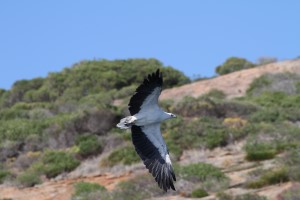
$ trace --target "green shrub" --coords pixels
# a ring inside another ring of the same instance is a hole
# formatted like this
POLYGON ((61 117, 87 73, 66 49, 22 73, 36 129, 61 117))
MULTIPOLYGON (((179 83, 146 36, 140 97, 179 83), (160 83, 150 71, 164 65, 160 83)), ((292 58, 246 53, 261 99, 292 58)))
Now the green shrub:
POLYGON ((267 77, 266 75, 263 75, 253 80, 246 92, 249 96, 254 95, 258 92, 255 91, 261 88, 265 87, 271 84, 271 82, 267 77))
POLYGON ((187 125, 183 118, 179 117, 176 117, 178 118, 172 120, 166 121, 167 122, 161 124, 162 129, 162 133, 167 144, 170 152, 172 154, 179 158, 184 149, 192 148, 192 147, 197 140, 198 140, 195 134, 196 133, 198 132, 198 129, 187 129, 185 128, 187 125), (187 131, 182 131, 185 130, 187 131))
POLYGON ((277 152, 273 145, 268 143, 247 143, 245 147, 246 153, 246 159, 250 161, 258 161, 270 159, 274 158, 276 156, 277 152))
POLYGON ((2 145, 0 142, 0 161, 2 162, 8 159, 9 158, 13 158, 17 157, 19 153, 22 149, 22 144, 23 143, 9 140, 7 140, 2 143, 2 145))
POLYGON ((149 173, 147 176, 143 175, 141 175, 134 177, 134 178, 127 181, 120 182, 112 192, 112 196, 114 200, 133 200, 131 199, 142 200, 147 199, 151 197, 155 197, 162 194, 162 190, 158 187, 156 182, 152 180, 154 179, 153 178, 149 173))
POLYGON ((74 192, 72 196, 72 199, 89 200, 110 199, 110 196, 106 188, 96 183, 80 182, 74 184, 74 192))
POLYGON ((41 180, 37 174, 33 172, 23 172, 23 173, 17 176, 17 181, 23 186, 27 187, 31 187, 37 184, 40 184, 41 182, 41 180))
POLYGON ((119 200, 130 200, 134 199, 139 200, 147 199, 147 198, 151 197, 149 193, 143 189, 139 190, 135 189, 137 188, 137 186, 129 182, 122 182, 118 185, 118 189, 115 190, 113 194, 114 199, 119 200))
POLYGON ((170 149, 171 154, 172 150, 181 154, 182 150, 202 147, 213 148, 219 146, 224 146, 227 142, 228 136, 225 125, 223 127, 221 120, 211 117, 207 117, 197 118, 190 120, 185 120, 179 117, 177 119, 168 121, 168 122, 162 124, 162 133, 164 133, 164 137, 167 144, 171 144, 170 149))
POLYGON ((300 188, 296 186, 297 187, 294 187, 290 188, 283 192, 281 196, 282 196, 281 199, 284 200, 299 200, 300 194, 300 188))
POLYGON ((47 144, 47 139, 42 135, 29 135, 24 141, 24 148, 23 148, 25 152, 30 152, 41 151, 47 144))
POLYGON ((42 153, 38 151, 34 152, 30 151, 30 152, 19 155, 15 160, 13 164, 17 169, 23 171, 27 169, 34 163, 38 160, 41 154, 42 153))
POLYGON ((298 93, 297 88, 297 83, 299 82, 300 78, 299 74, 285 73, 272 73, 268 74, 265 74, 254 80, 253 81, 247 91, 247 95, 253 96, 257 96, 267 91, 268 92, 282 92, 289 95, 293 95, 298 93))
POLYGON ((0 170, 0 184, 2 184, 6 178, 10 176, 11 174, 12 173, 7 170, 1 169, 0 170))
POLYGON ((127 97, 131 97, 132 95, 132 93, 133 95, 135 91, 138 86, 134 84, 129 86, 124 87, 120 90, 115 93, 114 95, 114 99, 122 99, 127 97))
POLYGON ((273 123, 279 121, 283 121, 284 119, 282 115, 284 111, 282 109, 273 107, 271 108, 265 108, 260 110, 256 112, 251 115, 250 120, 252 122, 269 122, 273 123))
POLYGON ((280 153, 286 150, 292 149, 296 148, 300 146, 300 128, 289 122, 269 123, 262 122, 260 123, 251 123, 249 127, 249 136, 247 142, 245 146, 245 150, 250 161, 251 160, 259 160, 270 159, 274 157, 278 153, 280 153))
POLYGON ((277 122, 287 120, 295 122, 299 120, 300 118, 300 95, 286 95, 285 93, 281 92, 265 92, 258 96, 250 98, 250 100, 261 106, 261 109, 256 112, 252 113, 251 117, 250 115, 250 120, 253 122, 259 122, 263 121, 270 122, 277 122))
POLYGON ((266 171, 258 180, 251 181, 247 183, 246 182, 246 187, 249 188, 260 188, 269 185, 271 185, 288 181, 289 180, 287 168, 280 168, 278 169, 274 169, 270 171, 266 171))
POLYGON ((227 144, 227 135, 226 130, 222 130, 223 129, 219 130, 213 130, 207 131, 207 134, 205 138, 206 146, 207 148, 212 149, 219 146, 226 146, 227 144))
POLYGON ((171 154, 173 154, 178 158, 185 149, 201 148, 205 147, 211 149, 222 146, 221 147, 240 139, 244 137, 248 134, 253 132, 253 129, 251 125, 242 125, 237 128, 232 128, 223 123, 223 120, 212 117, 203 117, 195 118, 187 120, 180 117, 177 117, 176 119, 168 121, 162 124, 162 132, 171 154))
POLYGON ((281 164, 287 169, 288 173, 289 179, 295 181, 300 181, 300 149, 299 147, 294 149, 289 150, 286 154, 281 160, 281 164))
POLYGON ((192 97, 188 96, 185 97, 174 106, 168 106, 172 108, 171 111, 181 116, 188 117, 201 117, 199 116, 212 117, 220 118, 229 117, 246 117, 257 111, 260 108, 256 104, 248 100, 226 100, 222 95, 217 92, 212 91, 197 98, 192 97))
MULTIPOLYGON (((177 85, 181 85, 189 82, 189 79, 182 73, 170 67, 164 67, 161 62, 155 59, 129 59, 127 60, 115 60, 113 61, 103 60, 83 61, 74 65, 70 68, 65 68, 62 72, 56 73, 50 73, 44 81, 42 88, 47 88, 49 92, 49 99, 53 101, 58 100, 68 101, 74 99, 78 100, 84 96, 101 93, 115 89, 119 91, 124 87, 140 84, 146 74, 153 72, 159 67, 165 76, 164 82, 166 87, 169 87, 177 85)), ((123 96, 122 91, 119 95, 118 92, 114 92, 116 96, 120 95, 119 97, 123 96)))
POLYGON ((221 102, 220 103, 218 106, 221 113, 224 113, 225 117, 236 117, 245 118, 258 111, 259 107, 255 104, 247 100, 225 100, 221 102))
POLYGON ((53 115, 50 110, 43 108, 36 108, 34 109, 29 111, 28 114, 30 119, 36 119, 34 120, 41 119, 39 120, 43 119, 46 119, 52 117, 53 115))
POLYGON ((160 107, 164 110, 168 112, 173 112, 173 109, 175 108, 173 108, 175 104, 173 100, 171 99, 167 99, 165 100, 161 100, 160 103, 160 107))
POLYGON ((80 182, 76 183, 74 185, 75 192, 73 193, 76 195, 81 195, 83 193, 88 193, 100 190, 101 191, 106 191, 106 188, 96 183, 80 182))
POLYGON ((213 99, 224 99, 226 96, 224 92, 220 90, 216 89, 213 89, 211 90, 207 93, 201 96, 200 95, 200 99, 212 98, 213 99))
POLYGON ((207 116, 220 118, 225 116, 224 110, 220 109, 218 102, 217 103, 218 99, 211 98, 203 96, 198 97, 200 98, 196 98, 189 96, 185 96, 182 100, 178 102, 174 108, 173 112, 176 113, 181 116, 186 117, 192 117, 207 116))
POLYGON ((40 78, 34 78, 36 79, 28 80, 19 80, 14 83, 10 91, 8 98, 9 105, 12 105, 16 103, 24 100, 24 96, 27 92, 38 89, 39 88, 42 86, 43 82, 44 79, 40 78))
POLYGON ((296 91, 297 94, 300 94, 300 81, 299 81, 295 83, 296 91))
POLYGON ((25 118, 25 119, 29 118, 29 114, 27 110, 21 109, 19 109, 14 106, 14 107, 0 109, 0 120, 11 120, 17 118, 25 118))
POLYGON ((205 163, 195 163, 197 164, 192 164, 185 166, 180 167, 180 172, 179 172, 182 177, 189 180, 198 181, 204 181, 208 179, 215 179, 219 180, 226 179, 226 177, 224 173, 218 168, 213 166, 213 165, 205 163))
POLYGON ((250 62, 245 59, 236 57, 230 57, 221 65, 216 67, 215 72, 220 75, 222 75, 230 73, 241 70, 255 67, 255 65, 254 64, 250 62))
POLYGON ((200 198, 205 197, 210 195, 204 190, 205 189, 200 188, 193 190, 191 194, 191 197, 194 198, 200 198))
POLYGON ((287 170, 284 168, 279 168, 281 169, 276 169, 263 175, 262 178, 266 183, 270 185, 284 182, 288 181, 289 179, 287 170))
POLYGON ((250 98, 253 101, 261 106, 273 108, 276 107, 281 106, 283 102, 287 99, 288 96, 285 93, 281 92, 273 92, 267 91, 258 96, 250 98))
POLYGON ((201 182, 201 188, 202 188, 207 191, 213 192, 213 193, 227 189, 229 185, 229 180, 223 172, 218 168, 210 164, 204 163, 194 163, 196 164, 192 164, 178 167, 179 166, 174 166, 175 169, 180 178, 188 181, 193 183, 197 183, 201 182))
MULTIPOLYGON (((165 135, 166 140, 170 140, 171 141, 181 149, 181 151, 185 149, 190 149, 194 147, 201 146, 202 143, 200 142, 201 138, 201 136, 203 133, 203 127, 196 124, 198 120, 188 122, 188 121, 179 120, 177 124, 169 130, 166 130, 165 135), (182 124, 182 126, 179 125, 182 124)), ((176 123, 175 119, 173 123, 176 123)))
POLYGON ((113 166, 117 164, 121 164, 128 165, 138 162, 140 162, 140 159, 133 146, 127 146, 117 149, 110 153, 110 154, 108 157, 101 161, 101 165, 106 166, 113 166))
POLYGON ((79 149, 79 155, 84 158, 90 156, 95 155, 101 153, 102 149, 102 145, 98 140, 98 138, 94 135, 86 135, 84 136, 80 136, 76 139, 75 144, 78 145, 79 149))
POLYGON ((91 94, 87 96, 82 97, 79 101, 80 106, 83 107, 95 107, 99 109, 104 109, 108 107, 113 99, 112 95, 110 93, 106 93, 102 92, 102 93, 95 94, 91 94))
POLYGON ((0 143, 4 141, 5 140, 13 140, 11 141, 23 140, 28 136, 34 134, 42 134, 42 132, 45 128, 49 126, 48 122, 43 120, 38 120, 20 119, 16 118, 18 119, 10 120, 0 120, 0 143))
POLYGON ((76 160, 71 154, 61 151, 47 151, 42 157, 40 163, 36 166, 36 170, 39 171, 44 174, 49 178, 51 178, 56 176, 63 172, 69 172, 76 168, 80 163, 80 161, 76 160))

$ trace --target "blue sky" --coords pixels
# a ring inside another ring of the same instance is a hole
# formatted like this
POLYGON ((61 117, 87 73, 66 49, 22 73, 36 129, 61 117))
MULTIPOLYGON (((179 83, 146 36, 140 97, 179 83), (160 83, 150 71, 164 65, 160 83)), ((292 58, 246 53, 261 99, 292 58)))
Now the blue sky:
POLYGON ((275 57, 281 60, 294 58, 300 56, 300 1, 296 0, 275 1, 267 0, 254 0, 250 1, 232 0, 191 0, 187 1, 171 0, 157 0, 147 1, 129 0, 125 1, 117 0, 103 1, 99 0, 75 1, 68 0, 56 1, 47 1, 33 0, 21 1, 12 0, 8 1, 0 1, 0 88, 9 89, 16 80, 47 76, 48 72, 56 72, 81 60, 88 59, 99 59, 156 58, 164 63, 182 71, 189 76, 212 76, 216 66, 222 63, 230 56, 242 57, 254 62, 258 57, 267 56, 275 57))

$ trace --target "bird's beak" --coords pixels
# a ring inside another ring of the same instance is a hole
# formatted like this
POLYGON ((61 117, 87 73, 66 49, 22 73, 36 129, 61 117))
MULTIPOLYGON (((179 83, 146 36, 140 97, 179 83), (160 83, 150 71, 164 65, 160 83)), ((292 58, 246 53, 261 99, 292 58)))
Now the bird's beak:
POLYGON ((177 117, 174 113, 173 116, 173 118, 176 118, 177 117))

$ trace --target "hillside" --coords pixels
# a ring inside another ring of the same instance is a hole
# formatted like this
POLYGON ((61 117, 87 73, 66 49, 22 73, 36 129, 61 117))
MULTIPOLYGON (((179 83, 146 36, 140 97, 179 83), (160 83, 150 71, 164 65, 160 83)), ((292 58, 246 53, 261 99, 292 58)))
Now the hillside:
POLYGON ((187 199, 222 200, 293 200, 300 195, 300 124, 300 60, 293 60, 270 64, 192 83, 180 72, 153 59, 131 59, 111 61, 105 60, 80 62, 60 72, 50 74, 45 78, 17 81, 11 90, 0 92, 0 199, 31 200, 55 199, 64 200, 70 199, 74 200, 81 199, 91 200, 106 199, 187 199), (163 123, 161 129, 170 152, 177 178, 175 185, 177 191, 162 192, 144 167, 133 148, 129 131, 124 131, 114 128, 117 121, 127 113, 127 102, 137 84, 141 81, 143 74, 154 71, 157 67, 161 68, 165 76, 166 90, 162 93, 161 104, 164 109, 177 114, 178 118, 163 123))
POLYGON ((179 100, 185 96, 190 96, 197 97, 202 95, 208 92, 213 89, 216 89, 224 92, 228 98, 240 97, 245 95, 246 91, 253 80, 257 78, 266 73, 280 73, 285 72, 296 73, 300 74, 300 60, 299 59, 295 60, 289 60, 265 65, 249 69, 238 71, 225 75, 206 80, 203 80, 195 82, 178 87, 173 88, 164 90, 161 96, 161 99, 174 99, 179 100))

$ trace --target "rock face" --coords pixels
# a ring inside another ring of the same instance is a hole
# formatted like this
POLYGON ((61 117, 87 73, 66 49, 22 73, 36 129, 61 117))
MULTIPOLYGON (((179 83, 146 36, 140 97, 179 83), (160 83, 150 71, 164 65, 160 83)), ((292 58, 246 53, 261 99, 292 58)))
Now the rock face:
POLYGON ((296 73, 300 74, 300 59, 295 60, 291 60, 259 66, 254 68, 243 70, 235 72, 225 75, 206 80, 199 81, 189 84, 174 88, 164 90, 160 98, 162 99, 168 99, 179 100, 185 96, 190 96, 197 97, 206 93, 213 89, 217 89, 222 91, 226 94, 228 98, 239 97, 245 95, 247 89, 253 80, 257 78, 266 73, 276 73, 287 72, 296 73))

